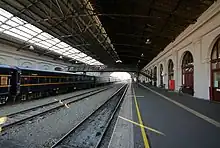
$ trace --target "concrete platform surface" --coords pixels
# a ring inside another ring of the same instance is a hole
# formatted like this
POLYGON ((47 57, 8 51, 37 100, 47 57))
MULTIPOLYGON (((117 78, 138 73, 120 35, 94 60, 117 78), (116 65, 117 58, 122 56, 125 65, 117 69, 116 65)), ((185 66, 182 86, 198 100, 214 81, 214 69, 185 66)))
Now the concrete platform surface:
MULTIPOLYGON (((197 100, 189 101, 188 99, 180 101, 176 104, 153 92, 139 85, 135 84, 133 86, 139 107, 144 126, 146 127, 145 130, 149 144, 150 148, 214 148, 220 148, 220 127, 219 127, 205 119, 206 116, 211 119, 217 115, 214 115, 220 112, 215 113, 215 106, 213 109, 212 107, 217 105, 206 104, 206 102, 197 100), (210 112, 201 117, 199 116, 206 112, 207 108, 210 112), (200 114, 194 114, 193 110, 199 108, 196 112, 200 114), (192 108, 192 110, 187 110, 185 108, 192 108), (205 108, 198 107, 200 105, 205 108), (207 116, 211 114, 213 116, 207 116)), ((134 148, 144 147, 143 136, 141 133, 140 127, 134 126, 134 148)), ((133 121, 139 123, 136 110, 134 109, 135 103, 133 100, 133 121)), ((177 101, 181 99, 177 97, 171 98, 177 101)), ((190 99, 195 99, 194 97, 190 99)))

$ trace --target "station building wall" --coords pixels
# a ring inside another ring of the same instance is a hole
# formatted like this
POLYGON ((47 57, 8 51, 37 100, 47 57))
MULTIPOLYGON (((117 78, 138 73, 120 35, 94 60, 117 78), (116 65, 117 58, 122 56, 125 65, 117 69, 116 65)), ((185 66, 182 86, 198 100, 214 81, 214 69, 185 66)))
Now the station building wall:
MULTIPOLYGON (((194 70, 194 92, 195 92, 194 96, 200 98, 210 100, 209 90, 211 78, 211 70, 210 63, 212 50, 215 43, 220 36, 220 0, 216 0, 212 6, 208 9, 197 19, 196 23, 189 26, 171 43, 161 52, 147 65, 142 69, 145 71, 154 71, 154 67, 157 66, 157 87, 160 83, 160 72, 159 68, 161 63, 163 66, 163 82, 168 89, 168 62, 171 58, 174 64, 174 70, 175 90, 178 90, 182 84, 182 62, 184 54, 188 51, 192 54, 193 58, 194 70)), ((142 76, 138 79, 144 80, 151 81, 142 76)))
POLYGON ((61 61, 56 61, 51 58, 43 56, 39 57, 37 54, 30 52, 22 50, 18 51, 15 50, 18 48, 13 47, 13 46, 2 43, 0 43, 0 64, 4 64, 8 65, 17 66, 28 68, 38 69, 45 70, 50 70, 61 69, 62 71, 66 71, 67 69, 68 64, 61 61))

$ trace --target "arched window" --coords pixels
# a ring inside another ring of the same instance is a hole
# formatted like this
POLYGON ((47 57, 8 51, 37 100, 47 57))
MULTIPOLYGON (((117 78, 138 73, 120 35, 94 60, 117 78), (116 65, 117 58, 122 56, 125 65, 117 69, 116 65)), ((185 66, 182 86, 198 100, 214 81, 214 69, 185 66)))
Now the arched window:
POLYGON ((168 80, 173 80, 174 78, 174 65, 172 60, 170 59, 168 62, 168 80))
POLYGON ((193 58, 192 54, 188 51, 187 51, 184 56, 183 59, 182 64, 182 68, 186 68, 193 67, 193 58))
POLYGON ((193 95, 194 93, 194 67, 193 58, 192 54, 188 51, 187 50, 184 54, 182 64, 182 85, 183 85, 185 90, 186 90, 185 92, 190 94, 193 95))
POLYGON ((212 48, 211 63, 211 88, 212 92, 210 98, 211 96, 211 99, 216 101, 220 101, 220 38, 219 38, 214 45, 213 50, 212 48))
POLYGON ((163 83, 163 66, 164 65, 160 64, 160 84, 162 87, 163 83))

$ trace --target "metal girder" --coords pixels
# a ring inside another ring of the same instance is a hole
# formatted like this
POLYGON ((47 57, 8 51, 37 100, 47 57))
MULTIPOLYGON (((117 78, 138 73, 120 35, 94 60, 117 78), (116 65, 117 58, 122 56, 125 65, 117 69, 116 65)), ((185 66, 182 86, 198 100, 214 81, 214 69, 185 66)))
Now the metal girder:
POLYGON ((120 72, 137 72, 138 70, 137 68, 127 67, 128 68, 124 67, 115 67, 99 66, 83 65, 76 65, 72 66, 69 66, 68 69, 69 72, 117 72, 115 71, 120 72))
MULTIPOLYGON (((23 1, 22 0, 16 1, 10 1, 2 0, 0 3, 2 3, 2 7, 11 12, 16 16, 20 17, 35 26, 63 41, 69 44, 73 47, 77 47, 83 52, 87 54, 92 55, 93 58, 98 59, 102 58, 110 62, 110 57, 115 60, 119 58, 116 52, 112 49, 107 47, 113 47, 107 44, 111 44, 107 34, 102 32, 103 29, 100 24, 97 23, 97 20, 94 19, 93 15, 89 14, 85 8, 87 8, 88 0, 86 5, 81 1, 77 1, 73 3, 71 1, 59 0, 50 0, 46 1, 40 0, 31 1, 33 0, 23 1), (83 4, 83 8, 79 8, 82 10, 80 11, 74 7, 79 5, 83 4), (97 55, 93 53, 100 53, 99 57, 94 55, 97 55), (103 52, 103 47, 107 51, 103 52), (90 45, 90 48, 86 47, 90 45)), ((25 48, 29 46, 28 42, 24 42, 22 46, 18 50, 25 48)), ((42 55, 50 53, 52 51, 47 51, 40 54, 42 55)))

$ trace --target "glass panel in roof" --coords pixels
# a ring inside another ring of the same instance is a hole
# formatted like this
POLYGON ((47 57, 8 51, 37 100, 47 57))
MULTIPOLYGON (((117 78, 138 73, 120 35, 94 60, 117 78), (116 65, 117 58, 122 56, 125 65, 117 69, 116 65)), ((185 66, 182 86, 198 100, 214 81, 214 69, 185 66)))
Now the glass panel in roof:
POLYGON ((54 52, 59 51, 63 53, 66 52, 66 49, 59 49, 57 50, 53 50, 56 51, 54 52))
POLYGON ((0 14, 0 21, 2 22, 4 22, 8 19, 0 14))
POLYGON ((79 53, 79 54, 76 55, 80 57, 85 57, 87 55, 83 53, 79 53))
POLYGON ((41 35, 41 34, 37 35, 36 37, 42 40, 47 40, 47 38, 46 37, 41 35))
POLYGON ((41 41, 40 43, 45 45, 49 47, 53 46, 53 44, 51 44, 46 41, 41 41))
POLYGON ((70 52, 64 52, 63 55, 70 55, 72 53, 70 52))
POLYGON ((33 37, 31 40, 35 42, 40 42, 41 40, 37 38, 33 37))
POLYGON ((33 36, 29 34, 27 34, 27 33, 20 30, 16 28, 13 28, 9 30, 15 33, 23 36, 29 39, 31 39, 33 36))
POLYGON ((56 46, 60 48, 64 48, 69 47, 69 45, 63 42, 60 42, 60 43, 56 45, 56 46))
POLYGON ((28 24, 23 25, 29 29, 31 29, 31 30, 36 32, 39 33, 44 32, 42 30, 28 23, 28 24))
POLYGON ((57 53, 62 54, 64 52, 56 50, 51 50, 57 53))
POLYGON ((11 20, 9 20, 5 22, 7 25, 14 27, 19 26, 19 24, 11 20))
POLYGON ((17 17, 13 17, 11 20, 21 25, 26 24, 24 23, 28 23, 27 22, 17 17))
POLYGON ((63 42, 62 42, 59 44, 65 47, 69 46, 69 45, 63 42))
POLYGON ((74 48, 71 48, 71 52, 74 53, 78 53, 80 51, 74 48))
POLYGON ((36 27, 25 21, 17 17, 12 17, 14 16, 10 13, 0 8, 0 31, 6 34, 13 36, 17 38, 28 42, 41 47, 46 48, 60 54, 77 60, 86 63, 98 62, 95 60, 91 58, 93 57, 88 56, 80 51, 64 42, 63 42, 49 34, 36 27))
POLYGON ((51 50, 59 50, 59 48, 55 46, 51 47, 51 50))
POLYGON ((50 39, 51 40, 46 40, 47 42, 53 44, 54 45, 60 42, 60 40, 50 39))
POLYGON ((9 26, 4 24, 0 26, 2 27, 0 28, 7 29, 5 30, 12 28, 9 26))
POLYGON ((29 39, 27 38, 26 38, 20 35, 10 31, 6 30, 5 32, 4 30, 4 33, 12 36, 22 40, 27 41, 29 39))
POLYGON ((39 43, 34 43, 34 44, 44 48, 48 48, 50 47, 43 44, 39 43))
POLYGON ((35 36, 39 33, 37 33, 23 26, 19 26, 17 27, 19 30, 23 30, 22 31, 32 35, 35 36))
POLYGON ((85 57, 84 59, 87 60, 91 60, 93 58, 89 57, 85 57))
POLYGON ((49 34, 45 32, 43 32, 40 34, 48 39, 50 39, 55 38, 49 34))
POLYGON ((12 17, 13 15, 10 13, 1 8, 0 9, 0 14, 8 18, 12 17))

